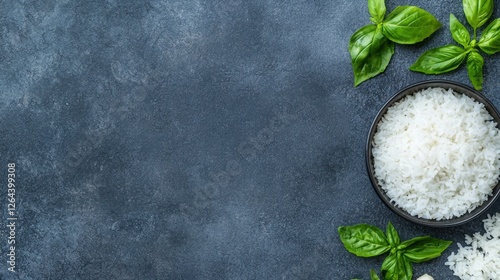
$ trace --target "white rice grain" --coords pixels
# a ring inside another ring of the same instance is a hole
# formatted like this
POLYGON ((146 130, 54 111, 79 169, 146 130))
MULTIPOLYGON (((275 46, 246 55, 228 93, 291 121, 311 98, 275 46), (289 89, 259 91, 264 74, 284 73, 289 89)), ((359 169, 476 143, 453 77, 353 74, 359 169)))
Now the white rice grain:
POLYGON ((478 231, 471 236, 465 235, 465 247, 458 243, 458 251, 451 254, 448 258, 446 263, 454 273, 454 275, 463 280, 493 280, 500 279, 500 213, 497 213, 493 216, 488 215, 487 219, 483 220, 485 232, 483 236, 478 231))
POLYGON ((498 181, 500 174, 500 134, 495 122, 482 104, 463 94, 441 88, 429 88, 408 96, 392 105, 384 115, 378 125, 372 144, 372 153, 374 161, 374 174, 380 185, 395 205, 403 209, 412 215, 422 218, 440 220, 458 217, 473 210, 487 200, 498 181))

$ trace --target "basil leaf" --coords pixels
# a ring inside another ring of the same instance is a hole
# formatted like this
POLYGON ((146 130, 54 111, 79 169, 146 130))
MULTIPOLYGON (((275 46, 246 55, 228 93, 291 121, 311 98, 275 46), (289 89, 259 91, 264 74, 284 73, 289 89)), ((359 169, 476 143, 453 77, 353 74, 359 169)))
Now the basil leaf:
POLYGON ((412 280, 413 270, 411 263, 404 255, 397 251, 398 252, 392 252, 384 261, 381 268, 383 277, 386 280, 412 280))
POLYGON ((393 247, 395 247, 399 245, 400 243, 400 239, 399 235, 393 225, 389 222, 387 226, 386 232, 386 236, 389 244, 393 247))
POLYGON ((452 242, 431 237, 424 237, 426 238, 421 238, 412 243, 403 250, 402 249, 403 254, 408 260, 413 262, 418 263, 424 262, 435 258, 440 256, 441 254, 452 242))
POLYGON ((355 78, 354 85, 355 86, 385 71, 386 68, 389 63, 394 52, 394 44, 385 38, 382 34, 380 28, 374 25, 367 25, 356 31, 351 37, 349 45, 349 50, 355 78))
POLYGON ((399 6, 389 14, 382 24, 382 33, 391 41, 402 44, 413 44, 421 41, 428 37, 441 26, 440 22, 431 14, 421 8, 414 6, 399 6))
POLYGON ((370 274, 370 279, 373 280, 380 280, 380 279, 376 272, 374 271, 376 270, 371 269, 370 274))
POLYGON ((478 45, 484 52, 491 55, 499 51, 500 51, 500 19, 496 19, 490 23, 482 33, 478 45))
POLYGON ((403 250, 410 246, 411 245, 415 243, 424 240, 426 240, 430 237, 428 236, 419 236, 403 242, 397 247, 397 250, 403 250))
POLYGON ((482 56, 476 51, 473 51, 468 55, 466 65, 468 73, 468 75, 473 85, 476 90, 480 90, 482 89, 483 77, 483 70, 484 60, 482 56))
POLYGON ((386 11, 385 0, 368 0, 368 9, 374 23, 381 23, 383 20, 385 16, 386 11))
POLYGON ((491 15, 493 11, 493 0, 463 0, 463 7, 466 18, 468 22, 474 29, 474 30, 485 24, 491 15))
POLYGON ((462 25, 456 17, 452 14, 450 14, 450 30, 452 34, 453 39, 458 43, 467 48, 470 42, 470 34, 463 24, 462 25))
POLYGON ((439 74, 451 71, 456 69, 463 62, 466 57, 468 51, 464 50, 464 49, 454 45, 445 45, 447 46, 440 47, 426 51, 424 54, 423 53, 411 67, 410 65, 410 70, 427 74, 439 74))
POLYGON ((407 257, 402 254, 400 255, 401 261, 401 267, 402 267, 400 276, 401 278, 399 279, 406 279, 411 280, 413 275, 413 269, 412 265, 410 261, 407 257))
POLYGON ((365 224, 358 224, 360 225, 348 226, 342 226, 337 229, 342 242, 348 251, 360 257, 371 257, 380 255, 388 251, 390 247, 383 232, 377 227, 365 224))
POLYGON ((398 275, 397 270, 397 260, 396 253, 391 252, 384 260, 382 264, 381 270, 383 278, 386 279, 393 279, 394 274, 396 276, 398 275))

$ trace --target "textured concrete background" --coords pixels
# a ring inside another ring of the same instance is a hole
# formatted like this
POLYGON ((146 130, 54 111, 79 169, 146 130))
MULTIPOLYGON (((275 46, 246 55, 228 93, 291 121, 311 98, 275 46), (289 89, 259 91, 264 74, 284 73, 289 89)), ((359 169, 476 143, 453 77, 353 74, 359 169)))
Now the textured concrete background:
MULTIPOLYGON (((463 243, 463 234, 482 230, 481 219, 463 226, 444 230, 417 226, 399 218, 382 204, 369 184, 364 161, 364 143, 372 120, 385 101, 405 85, 435 77, 409 72, 408 67, 428 48, 453 43, 447 26, 450 12, 466 23, 459 1, 386 1, 389 12, 399 5, 417 5, 431 12, 444 24, 426 43, 409 46, 398 45, 387 72, 355 88, 347 46, 351 33, 369 22, 366 1, 270 0, 251 1, 235 0, 190 1, 160 0, 117 1, 22 0, 1 2, 0 17, 0 136, 2 224, 7 223, 7 163, 15 162, 17 178, 17 275, 7 271, 7 227, 0 228, 0 279, 350 279, 356 277, 368 279, 371 267, 379 271, 383 258, 362 259, 348 253, 339 242, 336 227, 364 222, 383 227, 391 220, 404 239, 427 234, 463 243)), ((485 56, 485 80, 483 93, 499 107, 499 56, 485 56)), ((447 256, 458 247, 455 242, 442 258, 413 266, 416 277, 427 272, 439 279, 452 279, 452 272, 444 265, 447 256)), ((464 66, 440 78, 469 83, 464 66)), ((500 17, 500 5, 496 5, 493 18, 500 17)), ((500 211, 499 202, 488 213, 500 211)))

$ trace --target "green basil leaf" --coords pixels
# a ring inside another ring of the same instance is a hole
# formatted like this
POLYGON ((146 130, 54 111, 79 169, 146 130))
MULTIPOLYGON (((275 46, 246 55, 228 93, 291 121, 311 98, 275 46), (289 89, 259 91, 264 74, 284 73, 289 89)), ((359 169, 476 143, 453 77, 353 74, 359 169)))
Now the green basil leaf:
POLYGON ((341 240, 347 250, 359 257, 371 257, 380 255, 388 251, 390 247, 383 232, 377 227, 365 224, 360 224, 352 226, 342 226, 337 229, 341 240))
POLYGON ((373 280, 380 280, 380 279, 376 272, 374 271, 376 270, 371 269, 370 274, 370 279, 373 280))
POLYGON ((482 56, 476 51, 473 51, 468 55, 466 65, 468 73, 468 75, 473 85, 476 90, 480 90, 482 89, 483 79, 483 70, 484 60, 482 56))
POLYGON ((491 55, 496 53, 496 52, 500 51, 500 18, 496 19, 490 23, 482 33, 478 45, 484 52, 491 55))
POLYGON ((424 240, 426 240, 430 237, 428 236, 419 236, 403 242, 398 246, 397 245, 397 250, 404 250, 409 246, 415 243, 424 240))
POLYGON ((381 23, 383 20, 385 16, 386 11, 385 0, 368 0, 368 9, 374 23, 381 23))
POLYGON ((391 59, 394 52, 394 44, 382 35, 380 28, 374 25, 367 25, 356 31, 352 36, 349 43, 349 50, 355 79, 354 86, 356 86, 365 81, 385 71, 385 70, 391 59))
POLYGON ((387 258, 384 261, 381 268, 383 277, 386 280, 412 280, 413 270, 412 265, 408 259, 398 251, 395 252, 391 252, 387 258))
POLYGON ((452 14, 450 14, 450 30, 452 34, 453 39, 458 43, 467 48, 470 42, 470 35, 469 31, 465 28, 465 26, 461 24, 457 18, 452 14))
POLYGON ((468 22, 474 29, 474 30, 485 24, 491 15, 493 11, 493 0, 463 0, 463 7, 466 18, 468 22))
POLYGON ((399 245, 400 243, 400 239, 399 235, 393 225, 389 222, 386 229, 386 236, 389 244, 393 247, 395 247, 399 245))
POLYGON ((416 6, 399 6, 389 14, 382 24, 382 33, 391 41, 402 44, 413 44, 421 41, 428 37, 441 26, 440 22, 430 13, 416 6))
POLYGON ((422 54, 412 66, 410 66, 410 70, 427 74, 439 74, 447 72, 454 70, 459 67, 466 57, 468 51, 464 50, 464 49, 454 45, 447 45, 445 46, 429 50, 422 54))
POLYGON ((401 261, 401 265, 402 269, 401 270, 400 279, 405 279, 412 280, 413 273, 413 269, 412 265, 410 261, 407 257, 402 254, 400 255, 401 261))
POLYGON ((452 244, 452 241, 441 240, 441 239, 431 237, 419 238, 419 239, 408 246, 402 251, 404 256, 410 261, 417 263, 424 262, 435 258, 440 256, 442 252, 452 244))
POLYGON ((384 279, 393 279, 393 277, 398 275, 397 270, 397 257, 396 253, 392 252, 384 259, 384 260, 381 267, 381 272, 384 279))

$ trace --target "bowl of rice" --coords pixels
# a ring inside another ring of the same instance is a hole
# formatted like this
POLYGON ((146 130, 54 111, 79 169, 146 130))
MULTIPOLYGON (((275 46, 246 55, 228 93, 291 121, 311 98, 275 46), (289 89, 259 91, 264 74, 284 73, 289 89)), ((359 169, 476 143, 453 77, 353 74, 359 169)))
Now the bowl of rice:
POLYGON ((378 113, 371 126, 366 145, 366 163, 371 182, 380 199, 392 210, 406 219, 421 225, 436 227, 445 227, 461 225, 481 215, 494 203, 500 192, 500 116, 494 105, 480 93, 472 88, 462 84, 445 80, 430 80, 411 85, 401 90, 388 100, 378 113))

